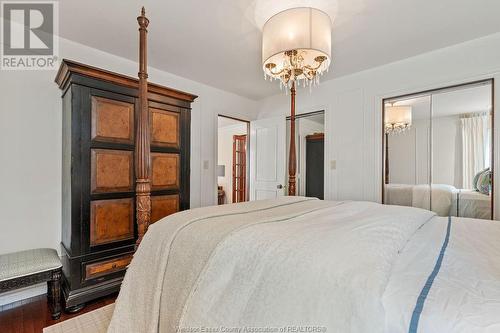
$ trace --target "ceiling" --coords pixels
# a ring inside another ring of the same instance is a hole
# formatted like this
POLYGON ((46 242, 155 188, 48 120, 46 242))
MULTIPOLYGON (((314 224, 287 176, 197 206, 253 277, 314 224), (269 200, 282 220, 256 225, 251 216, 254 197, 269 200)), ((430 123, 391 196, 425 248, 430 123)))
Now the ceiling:
MULTIPOLYGON (((277 82, 264 81, 261 66, 261 31, 255 26, 253 8, 255 0, 184 0, 180 1, 152 0, 105 0, 60 0, 60 36, 137 62, 138 35, 136 17, 143 4, 151 21, 149 31, 149 65, 159 69, 253 99, 260 99, 280 92, 277 82)), ((332 37, 333 65, 325 80, 349 74, 490 34, 500 31, 500 0, 396 0, 338 0, 337 16, 334 20, 332 37)))
POLYGON ((432 102, 432 112, 433 118, 450 116, 463 114, 490 111, 492 104, 492 92, 490 83, 484 85, 479 85, 465 86, 460 88, 442 92, 438 92, 432 95, 432 101, 430 95, 426 95, 414 98, 404 99, 398 100, 394 105, 407 105, 412 106, 412 119, 428 119, 430 113, 432 102))

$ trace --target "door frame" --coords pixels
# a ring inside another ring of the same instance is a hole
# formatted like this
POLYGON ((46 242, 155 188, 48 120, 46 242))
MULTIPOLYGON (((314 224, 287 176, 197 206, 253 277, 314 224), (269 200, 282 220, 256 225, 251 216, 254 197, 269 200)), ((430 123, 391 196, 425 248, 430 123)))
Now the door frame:
MULTIPOLYGON (((418 92, 401 94, 396 96, 386 97, 381 99, 382 113, 381 124, 380 126, 381 130, 382 146, 381 144, 382 158, 381 199, 382 204, 385 204, 385 180, 386 176, 385 153, 385 126, 384 122, 385 116, 385 105, 393 100, 416 97, 424 95, 432 95, 437 93, 461 89, 464 87, 485 84, 491 84, 491 166, 492 177, 491 194, 491 214, 490 218, 492 221, 495 217, 495 180, 496 176, 495 163, 495 85, 495 77, 490 77, 488 78, 455 84, 437 88, 429 89, 418 92)), ((432 176, 432 169, 431 171, 431 178, 432 176)))
MULTIPOLYGON (((296 121, 302 118, 307 118, 313 116, 319 115, 323 115, 324 119, 323 123, 324 145, 324 161, 323 165, 324 171, 324 175, 323 179, 324 187, 323 195, 324 201, 327 197, 327 187, 329 188, 327 180, 327 161, 328 163, 327 156, 326 135, 327 123, 326 119, 327 115, 326 108, 324 107, 316 108, 316 111, 309 111, 303 112, 296 114, 295 119, 296 121)), ((299 167, 296 169, 300 170, 299 184, 305 181, 305 173, 303 169, 299 167)), ((286 160, 288 160, 289 150, 289 141, 287 136, 287 141, 285 142, 286 160)), ((290 115, 285 117, 286 130, 288 134, 289 125, 288 121, 292 120, 290 115)), ((298 167, 300 163, 300 145, 297 145, 296 149, 299 149, 297 156, 298 156, 297 163, 298 167)), ((288 164, 286 164, 285 169, 285 174, 287 175, 288 164)), ((299 189, 301 185, 297 185, 297 189, 299 189)), ((298 134, 298 132, 295 133, 298 134)))
MULTIPOLYGON (((229 119, 245 123, 247 128, 246 131, 247 138, 246 147, 246 159, 247 163, 246 172, 246 198, 249 202, 250 188, 250 166, 248 162, 250 157, 250 121, 244 119, 226 115, 222 114, 217 114, 217 119, 220 117, 229 119)), ((216 155, 217 160, 216 165, 218 164, 218 158, 219 154, 218 149, 218 132, 219 128, 217 126, 217 142, 216 147, 217 157, 216 155)), ((218 178, 216 173, 215 175, 216 179, 215 183, 218 184, 218 178)), ((232 191, 232 187, 230 190, 232 191)))

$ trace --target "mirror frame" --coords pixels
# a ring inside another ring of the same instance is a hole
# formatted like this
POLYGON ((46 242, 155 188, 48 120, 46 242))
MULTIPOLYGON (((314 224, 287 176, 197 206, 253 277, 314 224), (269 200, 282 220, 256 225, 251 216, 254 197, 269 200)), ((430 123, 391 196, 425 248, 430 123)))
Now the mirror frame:
POLYGON ((425 95, 431 95, 447 91, 457 90, 469 86, 490 84, 491 90, 491 167, 492 175, 493 175, 491 183, 491 205, 490 220, 494 220, 495 194, 495 147, 495 78, 489 78, 480 80, 462 83, 460 84, 452 85, 440 88, 431 89, 413 93, 410 93, 384 98, 382 100, 381 137, 382 137, 382 171, 381 192, 382 204, 385 204, 385 188, 388 169, 386 163, 387 150, 385 128, 384 124, 385 116, 385 105, 392 100, 397 100, 407 98, 413 98, 425 95))

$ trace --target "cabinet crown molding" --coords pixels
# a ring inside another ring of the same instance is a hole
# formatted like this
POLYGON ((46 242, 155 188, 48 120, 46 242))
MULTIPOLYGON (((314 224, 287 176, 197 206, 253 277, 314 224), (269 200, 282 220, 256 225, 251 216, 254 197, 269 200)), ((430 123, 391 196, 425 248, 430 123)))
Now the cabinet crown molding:
MULTIPOLYGON (((96 79, 105 81, 133 89, 138 89, 139 85, 138 79, 96 67, 91 66, 67 59, 63 59, 60 67, 56 76, 55 81, 61 90, 66 90, 67 87, 73 74, 77 74, 96 79)), ((148 94, 155 94, 182 100, 190 103, 194 101, 198 96, 152 83, 148 83, 148 94)))

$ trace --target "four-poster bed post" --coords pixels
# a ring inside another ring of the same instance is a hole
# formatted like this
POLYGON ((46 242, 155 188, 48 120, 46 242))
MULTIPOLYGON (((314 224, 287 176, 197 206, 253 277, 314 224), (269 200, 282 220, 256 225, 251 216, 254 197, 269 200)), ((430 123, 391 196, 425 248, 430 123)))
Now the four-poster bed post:
POLYGON ((289 160, 288 173, 289 177, 288 184, 288 195, 292 196, 296 196, 296 157, 295 134, 295 100, 296 92, 295 81, 293 80, 291 88, 291 104, 290 127, 290 143, 289 160))
POLYGON ((149 116, 148 98, 147 67, 147 29, 149 22, 145 15, 145 10, 142 6, 141 14, 137 19, 139 26, 139 42, 140 46, 139 53, 139 70, 138 74, 139 80, 139 88, 138 109, 139 109, 136 133, 135 161, 136 177, 136 212, 138 231, 138 238, 136 244, 140 243, 150 223, 151 211, 151 198, 150 169, 151 160, 150 145, 149 116))

